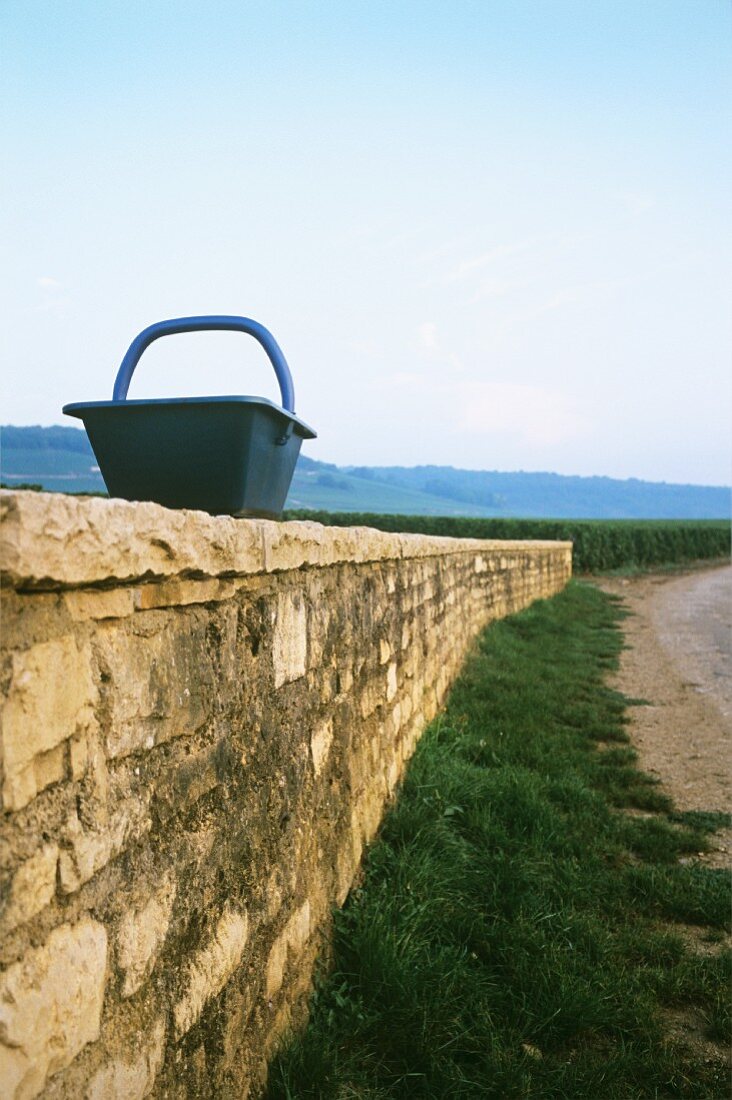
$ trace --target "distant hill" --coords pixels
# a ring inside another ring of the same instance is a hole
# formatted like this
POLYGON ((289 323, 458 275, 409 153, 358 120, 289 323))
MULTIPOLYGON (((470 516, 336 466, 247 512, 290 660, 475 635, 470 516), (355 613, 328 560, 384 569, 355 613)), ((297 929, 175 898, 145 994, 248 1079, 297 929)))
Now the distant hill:
POLYGON ((9 486, 19 483, 33 483, 51 491, 74 492, 105 492, 105 486, 85 431, 73 427, 57 426, 43 428, 38 426, 22 427, 8 425, 0 427, 0 481, 9 486))
MULTIPOLYGON (((300 455, 287 503, 287 508, 422 515, 555 518, 722 519, 730 517, 730 489, 724 488, 544 473, 477 471, 435 466, 399 467, 336 466, 300 455)), ((33 482, 46 490, 69 492, 105 492, 105 487, 85 432, 73 427, 21 427, 9 425, 0 428, 0 481, 9 486, 33 482)))

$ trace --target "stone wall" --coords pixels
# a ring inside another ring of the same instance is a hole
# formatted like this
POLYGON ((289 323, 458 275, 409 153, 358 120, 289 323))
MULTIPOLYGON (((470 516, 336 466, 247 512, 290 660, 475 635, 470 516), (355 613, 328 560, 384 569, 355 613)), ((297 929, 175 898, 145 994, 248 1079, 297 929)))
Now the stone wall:
POLYGON ((342 904, 420 732, 433 717, 473 638, 484 624, 559 590, 571 574, 571 544, 472 541, 393 535, 365 529, 328 529, 315 524, 236 520, 139 504, 19 492, 2 494, 2 821, 0 929, 0 1094, 5 1098, 45 1097, 93 1100, 248 1096, 257 1093, 277 1038, 303 1019, 315 958, 327 942, 331 906, 342 904))

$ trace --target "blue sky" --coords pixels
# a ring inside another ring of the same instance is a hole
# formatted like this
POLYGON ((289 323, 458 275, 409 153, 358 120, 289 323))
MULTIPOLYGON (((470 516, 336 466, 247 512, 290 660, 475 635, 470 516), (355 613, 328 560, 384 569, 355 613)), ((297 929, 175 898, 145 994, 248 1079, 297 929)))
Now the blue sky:
MULTIPOLYGON (((724 0, 460 0, 225 3, 4 1, 0 9, 3 176, 1 210, 3 326, 3 422, 61 424, 63 402, 109 398, 118 363, 133 335, 155 319, 211 312, 252 316, 272 329, 291 363, 300 415, 320 432, 305 453, 342 464, 428 463, 729 484, 732 456, 730 154, 732 7, 724 0)), ((130 397, 242 392, 278 396, 274 377, 254 341, 232 334, 203 334, 160 341, 145 354, 132 384, 130 397)))

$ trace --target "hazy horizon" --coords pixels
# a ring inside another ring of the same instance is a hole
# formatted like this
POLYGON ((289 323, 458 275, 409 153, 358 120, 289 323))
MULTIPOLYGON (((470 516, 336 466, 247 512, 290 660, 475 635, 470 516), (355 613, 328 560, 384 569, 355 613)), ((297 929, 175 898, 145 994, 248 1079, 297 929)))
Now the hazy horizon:
MULTIPOLYGON (((208 312, 253 316, 272 330, 292 366, 299 415, 319 432, 304 454, 340 465, 450 465, 463 469, 542 472, 727 487, 732 473, 730 129, 732 10, 720 0, 586 0, 454 1, 244 4, 217 0, 204 8, 185 1, 28 4, 10 0, 2 8, 4 191, 0 222, 5 243, 3 421, 62 425, 64 402, 109 398, 118 364, 135 333, 157 319, 208 312)), ((133 380, 130 397, 256 392, 278 400, 274 376, 253 340, 230 333, 170 338, 148 349, 133 380)))
MULTIPOLYGON (((732 492, 732 483, 673 482, 639 478, 632 475, 626 478, 614 479, 609 475, 600 473, 588 474, 559 473, 555 470, 545 469, 529 470, 521 468, 510 469, 458 466, 448 463, 438 464, 428 461, 419 461, 407 466, 403 464, 373 464, 361 462, 337 463, 323 456, 316 457, 308 453, 314 441, 304 441, 300 457, 313 460, 328 465, 333 465, 342 470, 357 470, 363 468, 377 470, 393 468, 399 466, 406 469, 453 469, 471 473, 525 474, 565 477, 594 478, 609 480, 634 481, 649 482, 653 484, 663 484, 728 490, 732 492)), ((77 427, 73 424, 61 424, 41 425, 36 423, 27 425, 9 424, 0 424, 0 453, 2 449, 2 430, 7 427, 56 427, 69 428, 86 434, 83 428, 77 427)))

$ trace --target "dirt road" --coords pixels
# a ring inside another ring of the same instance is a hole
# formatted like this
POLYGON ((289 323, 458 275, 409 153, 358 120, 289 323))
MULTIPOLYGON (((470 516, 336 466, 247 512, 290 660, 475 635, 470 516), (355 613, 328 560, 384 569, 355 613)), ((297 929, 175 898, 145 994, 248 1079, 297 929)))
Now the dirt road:
MULTIPOLYGON (((621 596, 631 615, 623 624, 627 647, 623 654, 615 685, 628 696, 647 700, 649 705, 633 707, 629 732, 639 755, 641 768, 656 775, 681 809, 732 812, 732 775, 730 749, 732 738, 732 565, 677 576, 660 574, 636 579, 603 578, 595 580, 603 589, 621 596)), ((732 849, 732 832, 718 833, 719 851, 712 853, 712 863, 725 864, 732 849)))

